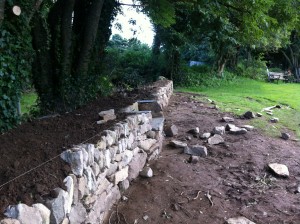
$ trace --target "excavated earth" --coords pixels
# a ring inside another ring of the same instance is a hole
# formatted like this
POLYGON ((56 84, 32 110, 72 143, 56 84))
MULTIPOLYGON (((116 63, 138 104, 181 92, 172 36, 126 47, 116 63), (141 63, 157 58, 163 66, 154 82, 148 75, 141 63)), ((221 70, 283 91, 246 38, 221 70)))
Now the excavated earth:
MULTIPOLYGON (((164 111, 167 124, 175 124, 179 130, 179 134, 175 137, 166 137, 161 155, 159 159, 149 164, 154 172, 154 177, 146 179, 139 178, 132 182, 121 202, 113 207, 106 223, 117 223, 122 224, 137 223, 188 223, 193 224, 200 223, 219 224, 231 217, 243 216, 258 224, 300 224, 300 194, 296 193, 300 181, 300 158, 299 143, 266 136, 258 130, 254 130, 242 135, 234 135, 224 134, 225 144, 210 146, 205 141, 191 135, 186 132, 195 127, 200 127, 200 133, 209 132, 216 126, 226 125, 219 120, 225 115, 232 115, 219 112, 213 105, 196 100, 195 95, 177 93, 172 96, 169 106, 164 111), (172 148, 168 144, 171 140, 175 139, 184 141, 188 135, 192 139, 185 142, 189 145, 198 144, 205 145, 208 150, 208 156, 202 159, 196 164, 188 163, 189 156, 182 153, 182 150, 172 148), (289 169, 291 175, 287 178, 282 178, 275 175, 267 168, 267 164, 275 162, 285 164, 289 169)), ((101 131, 110 127, 112 123, 97 125, 98 113, 103 110, 114 108, 118 110, 140 99, 149 99, 151 90, 147 89, 142 90, 128 94, 117 95, 107 98, 101 98, 73 112, 55 117, 45 117, 28 122, 0 136, 0 200, 1 218, 6 207, 10 204, 43 202, 54 187, 62 187, 62 181, 71 170, 59 157, 59 153, 66 149, 83 142, 95 143, 101 131)), ((248 120, 236 118, 234 124, 238 126, 243 124, 247 124, 248 120)), ((122 114, 117 114, 117 119, 123 119, 122 114)))
MULTIPOLYGON (((148 165, 153 169, 154 174, 153 178, 137 178, 131 185, 120 202, 113 207, 106 223, 131 224, 149 223, 154 224, 166 223, 203 224, 224 224, 228 218, 243 216, 258 224, 300 224, 300 193, 296 193, 300 182, 300 148, 298 142, 269 137, 256 129, 243 135, 231 135, 227 133, 223 136, 225 140, 224 144, 209 146, 206 141, 187 133, 191 128, 199 127, 200 133, 211 132, 214 127, 226 124, 220 121, 224 115, 231 116, 233 115, 222 113, 216 109, 214 105, 195 100, 195 96, 190 94, 177 93, 172 96, 169 106, 164 111, 167 124, 175 124, 178 128, 179 132, 176 137, 166 137, 160 159, 153 161, 148 165), (182 150, 171 148, 168 144, 173 139, 185 141, 189 145, 199 144, 207 146, 208 156, 200 159, 199 163, 193 164, 188 162, 189 156, 182 153, 182 150), (290 175, 287 179, 277 176, 267 168, 267 163, 282 163, 288 167, 290 175), (191 136, 191 140, 185 140, 187 136, 191 136)), ((248 120, 235 117, 234 124, 238 126, 248 124, 248 120)))

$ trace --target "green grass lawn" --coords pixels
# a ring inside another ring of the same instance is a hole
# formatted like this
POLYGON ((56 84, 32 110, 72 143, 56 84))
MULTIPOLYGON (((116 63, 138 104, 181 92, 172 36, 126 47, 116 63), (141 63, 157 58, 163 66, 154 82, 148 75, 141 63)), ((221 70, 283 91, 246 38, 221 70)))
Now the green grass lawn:
POLYGON ((280 119, 279 123, 275 124, 269 122, 270 116, 264 113, 264 118, 251 120, 250 123, 255 126, 262 129, 271 136, 276 136, 280 135, 280 132, 286 129, 294 132, 300 138, 300 84, 280 83, 278 84, 252 80, 244 78, 240 78, 234 83, 221 85, 221 86, 212 88, 202 87, 178 88, 179 91, 200 93, 215 101, 222 111, 231 112, 238 115, 242 115, 245 111, 250 110, 254 112, 260 112, 264 108, 279 104, 283 106, 281 110, 275 109, 273 110, 274 114, 273 116, 280 119))
POLYGON ((32 107, 36 105, 37 98, 37 94, 34 92, 30 92, 28 93, 24 93, 21 98, 21 110, 22 114, 28 114, 32 108, 32 107))

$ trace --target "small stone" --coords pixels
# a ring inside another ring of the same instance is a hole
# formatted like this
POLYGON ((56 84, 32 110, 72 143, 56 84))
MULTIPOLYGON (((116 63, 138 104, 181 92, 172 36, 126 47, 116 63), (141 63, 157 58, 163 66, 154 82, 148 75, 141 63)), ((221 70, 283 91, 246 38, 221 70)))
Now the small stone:
POLYGON ((288 133, 281 133, 281 138, 285 140, 291 139, 290 138, 290 134, 288 133))
POLYGON ((228 117, 227 118, 226 116, 222 118, 221 121, 229 123, 227 122, 234 122, 234 118, 228 117))
POLYGON ((192 139, 191 136, 187 136, 184 138, 188 141, 190 141, 192 139))
POLYGON ((200 132, 199 128, 197 127, 194 128, 188 131, 188 133, 195 134, 199 134, 200 132))
POLYGON ((227 224, 255 224, 255 223, 244 217, 237 217, 235 218, 231 218, 227 220, 227 224))
POLYGON ((129 179, 125 179, 125 180, 120 182, 118 185, 121 192, 123 192, 127 190, 129 188, 130 184, 128 180, 129 179))
POLYGON ((128 201, 128 198, 126 196, 122 196, 122 201, 128 201))
POLYGON ((103 120, 107 121, 116 119, 116 117, 114 109, 109 109, 111 110, 101 111, 99 114, 99 116, 101 120, 103 120))
POLYGON ((218 135, 216 135, 212 136, 212 137, 208 139, 208 143, 211 145, 215 145, 219 144, 224 143, 224 138, 223 140, 222 136, 218 135))
POLYGON ((225 134, 225 127, 223 126, 217 126, 219 127, 215 127, 212 132, 214 134, 221 135, 225 134))
POLYGON ((176 125, 167 125, 164 129, 164 131, 167 137, 172 137, 178 135, 178 129, 176 125))
POLYGON ((248 112, 244 113, 243 117, 247 119, 251 119, 255 118, 255 114, 252 112, 250 111, 246 111, 248 112))
POLYGON ((278 123, 279 122, 279 118, 274 117, 270 119, 270 122, 274 123, 278 123))
POLYGON ((202 139, 209 139, 207 138, 211 137, 211 133, 207 132, 208 133, 204 133, 199 137, 202 139))
POLYGON ((149 178, 153 177, 153 170, 149 167, 144 167, 144 169, 138 174, 142 177, 149 178))
POLYGON ((258 117, 262 117, 264 115, 261 113, 257 112, 256 115, 258 117))
POLYGON ((176 203, 174 204, 172 204, 172 209, 175 211, 179 211, 180 209, 179 205, 176 203))
POLYGON ((288 167, 286 165, 275 163, 272 163, 268 164, 268 167, 276 174, 283 177, 288 177, 289 175, 288 167))
POLYGON ((226 124, 225 129, 227 131, 229 131, 236 128, 237 127, 233 124, 226 124))
POLYGON ((206 157, 208 153, 207 152, 207 148, 205 146, 197 145, 193 145, 195 146, 185 147, 184 149, 184 153, 190 155, 205 157, 206 157))
POLYGON ((199 162, 199 158, 201 158, 199 156, 195 156, 191 155, 188 161, 190 163, 195 164, 199 162))
POLYGON ((231 134, 237 135, 246 134, 248 131, 244 128, 242 128, 236 127, 232 129, 228 132, 231 134))
POLYGON ((144 218, 143 219, 146 221, 150 218, 148 217, 150 216, 146 215, 142 217, 144 218))
POLYGON ((183 142, 177 140, 173 140, 169 143, 170 145, 171 146, 172 146, 176 148, 183 148, 187 147, 187 144, 183 142))
POLYGON ((243 128, 247 130, 247 131, 251 131, 254 130, 254 127, 250 125, 244 125, 240 127, 243 128))

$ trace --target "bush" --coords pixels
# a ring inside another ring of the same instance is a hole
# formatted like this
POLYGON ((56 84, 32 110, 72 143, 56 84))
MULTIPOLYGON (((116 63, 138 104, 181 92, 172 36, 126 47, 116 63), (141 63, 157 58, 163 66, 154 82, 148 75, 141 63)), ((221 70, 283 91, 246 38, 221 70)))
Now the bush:
POLYGON ((244 77, 256 80, 262 80, 266 79, 267 75, 267 69, 266 62, 264 61, 260 58, 258 58, 258 59, 250 61, 244 60, 240 61, 237 66, 236 71, 237 74, 244 77))
POLYGON ((145 83, 148 81, 152 81, 150 75, 151 53, 151 49, 146 45, 142 43, 135 39, 126 40, 118 36, 114 36, 106 49, 106 54, 104 72, 111 79, 112 83, 118 87, 127 88, 132 88, 145 83))
POLYGON ((203 65, 205 66, 199 66, 187 67, 189 66, 182 67, 180 78, 180 80, 176 80, 175 85, 183 87, 217 87, 223 85, 227 83, 232 83, 236 81, 236 76, 235 74, 228 71, 224 71, 224 73, 223 77, 219 77, 216 73, 212 72, 212 70, 209 66, 203 65))

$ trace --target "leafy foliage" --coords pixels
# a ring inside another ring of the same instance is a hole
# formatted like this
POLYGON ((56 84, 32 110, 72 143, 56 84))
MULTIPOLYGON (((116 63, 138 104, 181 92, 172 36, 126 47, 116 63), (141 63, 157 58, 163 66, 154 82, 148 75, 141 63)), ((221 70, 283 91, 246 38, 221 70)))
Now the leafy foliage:
MULTIPOLYGON (((31 80, 31 62, 34 54, 31 45, 30 27, 26 23, 25 17, 21 14, 19 19, 14 19, 10 21, 5 20, 1 26, 0 37, 0 51, 1 55, 0 60, 0 133, 12 127, 20 121, 20 116, 17 111, 18 103, 19 103, 22 91, 30 86, 31 80)), ((7 1, 7 7, 11 7, 11 2, 7 1)))
POLYGON ((267 70, 266 62, 261 59, 263 58, 260 57, 258 58, 250 61, 248 60, 241 60, 238 64, 236 68, 236 72, 241 76, 242 76, 253 79, 260 80, 265 80, 267 76, 267 70))
POLYGON ((105 73, 109 75, 114 84, 120 87, 121 86, 128 88, 129 87, 135 87, 144 84, 153 79, 149 74, 150 68, 149 66, 151 58, 151 49, 146 45, 142 43, 136 39, 132 39, 128 40, 124 39, 119 35, 114 35, 108 45, 106 49, 105 66, 105 73))

